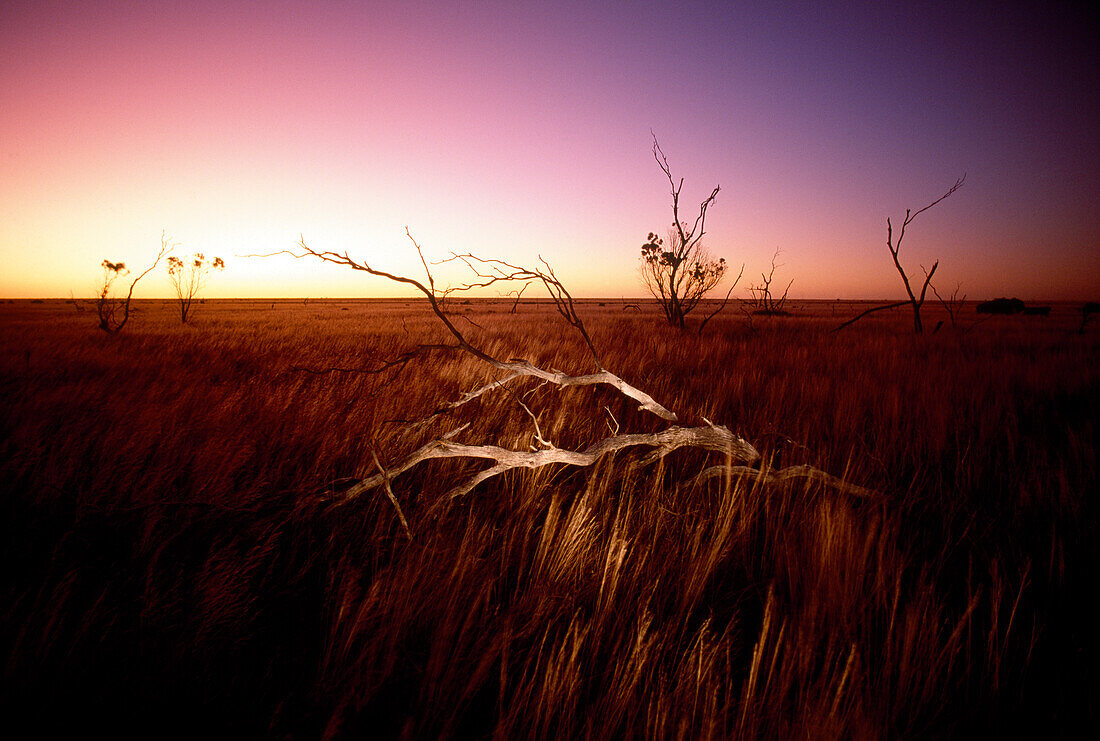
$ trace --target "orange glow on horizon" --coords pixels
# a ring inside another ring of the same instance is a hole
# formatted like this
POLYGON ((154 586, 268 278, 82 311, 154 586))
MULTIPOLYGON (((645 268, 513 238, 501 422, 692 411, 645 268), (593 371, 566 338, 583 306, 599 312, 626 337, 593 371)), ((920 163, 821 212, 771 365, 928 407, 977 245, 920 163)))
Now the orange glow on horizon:
MULTIPOLYGON (((274 6, 271 12, 199 3, 195 8, 161 7, 159 4, 123 4, 106 11, 92 2, 50 7, 15 3, 0 11, 10 42, 0 51, 0 297, 89 295, 103 258, 140 265, 154 256, 162 229, 180 244, 179 254, 222 255, 228 269, 209 281, 208 297, 394 296, 394 288, 376 280, 288 258, 240 257, 289 249, 302 234, 312 245, 364 255, 380 267, 419 276, 420 267, 403 236, 406 224, 435 260, 460 251, 532 264, 542 254, 578 296, 642 296, 637 252, 648 231, 662 231, 671 217, 667 184, 650 155, 650 128, 660 137, 675 174, 685 178, 684 201, 688 213, 716 182, 723 186, 706 226, 710 252, 723 257, 746 274, 735 295, 759 278, 777 247, 783 249, 777 274, 793 280, 792 297, 896 298, 904 293, 885 249, 885 216, 896 219, 936 198, 964 170, 969 182, 912 226, 901 259, 912 275, 938 258, 942 285, 961 284, 971 298, 1017 295, 1029 300, 1095 298, 1100 268, 1089 218, 1100 193, 1092 102, 1075 112, 1051 109, 1051 80, 1036 77, 1035 90, 998 78, 999 48, 977 49, 988 89, 962 78, 950 84, 918 64, 936 56, 938 38, 912 38, 905 41, 914 60, 906 64, 872 46, 836 48, 809 25, 788 37, 764 18, 708 17, 714 30, 698 39, 707 62, 687 59, 670 71, 613 9, 579 8, 571 15, 505 5, 490 11, 416 6, 370 13, 340 3, 274 6), (824 93, 817 80, 827 69, 797 61, 782 45, 798 43, 801 54, 833 67, 824 93), (882 64, 900 64, 881 80, 857 59, 882 53, 882 64), (916 98, 881 105, 903 79, 916 98), (1025 105, 1046 106, 1048 118, 1027 118, 1025 105), (1019 97, 1018 117, 1005 117, 1005 101, 1019 97), (853 76, 872 88, 850 90, 840 80, 853 76), (687 119, 670 98, 691 103, 687 119)), ((697 8, 681 19, 647 8, 634 18, 640 29, 695 27, 697 8)), ((142 285, 141 296, 167 296, 168 280, 158 273, 142 285)))

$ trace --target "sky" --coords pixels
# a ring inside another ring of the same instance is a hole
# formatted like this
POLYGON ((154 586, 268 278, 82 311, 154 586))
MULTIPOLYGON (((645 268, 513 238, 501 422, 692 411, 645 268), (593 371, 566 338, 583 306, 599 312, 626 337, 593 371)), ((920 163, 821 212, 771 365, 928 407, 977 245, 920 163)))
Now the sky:
MULTIPOLYGON (((167 233, 178 255, 222 256, 228 267, 206 284, 208 297, 353 297, 409 295, 386 281, 314 261, 252 256, 291 249, 301 236, 313 248, 343 252, 383 270, 421 278, 423 269, 404 233, 407 225, 431 261, 464 252, 531 265, 542 255, 576 296, 643 296, 638 253, 649 231, 665 233, 671 222, 670 187, 650 151, 656 134, 677 180, 689 215, 717 184, 722 188, 706 222, 705 245, 746 274, 733 295, 742 297, 778 251, 776 284, 792 280, 791 297, 901 299, 905 293, 886 246, 886 224, 937 199, 964 173, 965 186, 909 225, 899 259, 913 277, 939 259, 936 284, 976 299, 1015 295, 1026 300, 1096 300, 1100 293, 1100 248, 1094 221, 1100 198, 1100 113, 1096 22, 1076 3, 620 2, 105 2, 4 0, 0 13, 0 297, 92 296, 105 258, 144 270, 167 233)), ((172 287, 160 268, 138 285, 136 297, 168 296, 172 287)), ((446 265, 435 267, 441 286, 466 278, 446 265)))

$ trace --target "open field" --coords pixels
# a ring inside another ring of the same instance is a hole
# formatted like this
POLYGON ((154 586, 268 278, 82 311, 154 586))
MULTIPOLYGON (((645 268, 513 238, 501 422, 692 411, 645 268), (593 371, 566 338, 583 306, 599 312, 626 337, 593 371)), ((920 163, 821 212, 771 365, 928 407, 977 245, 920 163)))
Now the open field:
MULTIPOLYGON (((871 303, 790 301, 793 316, 747 319, 734 308, 712 321, 703 336, 669 330, 646 302, 584 301, 578 305, 606 366, 694 425, 706 418, 731 427, 778 465, 808 463, 876 492, 860 498, 811 482, 768 487, 747 477, 691 483, 692 475, 722 456, 684 450, 648 467, 624 453, 590 468, 510 472, 449 503, 440 496, 479 464, 445 460, 419 466, 391 483, 412 534, 407 538, 390 500, 378 489, 342 506, 324 496, 397 461, 424 443, 469 422, 460 439, 526 449, 535 432, 523 400, 558 447, 583 448, 618 424, 625 431, 656 431, 664 425, 613 391, 520 383, 414 428, 409 423, 499 375, 470 356, 435 352, 379 374, 361 373, 415 345, 449 339, 422 301, 402 301, 207 301, 187 327, 168 301, 144 301, 118 337, 98 332, 93 312, 60 300, 0 302, 0 549, 0 644, 5 712, 49 731, 98 727, 151 737, 215 730, 247 737, 439 737, 874 738, 1061 734, 1097 723, 1096 563, 1100 377, 1100 320, 1083 329, 1077 305, 1055 305, 1050 316, 977 318, 970 304, 960 326, 915 338, 908 308, 874 314, 839 332, 829 331, 871 303)), ((545 302, 452 301, 470 335, 501 357, 523 357, 573 374, 593 370, 581 342, 545 302)), ((929 304, 924 322, 929 331, 945 316, 929 304)))

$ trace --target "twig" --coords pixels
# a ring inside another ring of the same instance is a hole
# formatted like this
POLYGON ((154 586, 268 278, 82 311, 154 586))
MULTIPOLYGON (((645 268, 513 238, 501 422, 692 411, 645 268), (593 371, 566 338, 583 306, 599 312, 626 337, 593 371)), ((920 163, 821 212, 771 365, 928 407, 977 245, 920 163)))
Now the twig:
POLYGON ((382 477, 382 483, 384 491, 396 510, 397 515, 408 539, 411 543, 412 539, 411 532, 406 519, 395 495, 392 490, 389 477, 386 471, 380 462, 376 452, 372 446, 371 450, 372 458, 382 477))
POLYGON ((901 307, 910 304, 909 300, 896 303, 874 307, 863 312, 853 318, 846 321, 837 327, 834 331, 838 331, 852 324, 865 316, 878 311, 901 307))
POLYGON ((734 280, 725 297, 717 309, 704 319, 699 326, 697 332, 701 335, 705 327, 710 320, 724 309, 734 289, 743 275, 745 265, 743 263, 738 275, 734 280))

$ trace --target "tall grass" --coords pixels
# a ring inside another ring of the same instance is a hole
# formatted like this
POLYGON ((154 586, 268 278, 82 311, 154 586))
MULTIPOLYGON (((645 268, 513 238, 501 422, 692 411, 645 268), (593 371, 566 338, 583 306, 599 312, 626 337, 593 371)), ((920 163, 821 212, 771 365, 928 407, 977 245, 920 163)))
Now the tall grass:
MULTIPOLYGON (((734 316, 714 320, 703 337, 669 331, 654 316, 591 303, 581 308, 606 365, 674 411, 727 424, 778 463, 811 463, 880 493, 860 500, 811 484, 769 488, 747 478, 689 483, 710 458, 684 452, 648 468, 623 454, 587 471, 514 471, 447 505, 438 498, 478 464, 442 460, 408 472, 393 484, 413 535, 408 541, 388 498, 378 493, 335 508, 322 493, 375 472, 374 455, 391 464, 421 443, 470 421, 463 440, 525 446, 533 440, 531 420, 508 393, 487 397, 420 429, 406 424, 492 376, 469 357, 438 354, 382 374, 355 373, 418 343, 444 339, 431 315, 415 302, 381 302, 207 302, 191 327, 173 321, 170 303, 142 302, 126 334, 108 338, 63 302, 0 304, 2 547, 0 634, 7 710, 51 728, 100 725, 150 736, 213 729, 281 737, 912 737, 1067 730, 1094 720, 1096 640, 1088 597, 1094 583, 1100 367, 1096 332, 1077 335, 1074 314, 990 321, 965 332, 912 337, 903 314, 874 317, 836 334, 828 305, 795 307, 796 316, 744 324, 734 316)), ((544 305, 478 302, 455 306, 472 320, 468 330, 492 350, 574 372, 586 371, 583 349, 544 305)), ((661 424, 607 390, 536 388, 516 387, 558 446, 581 446, 607 433, 612 416, 625 430, 652 430, 661 424)))

